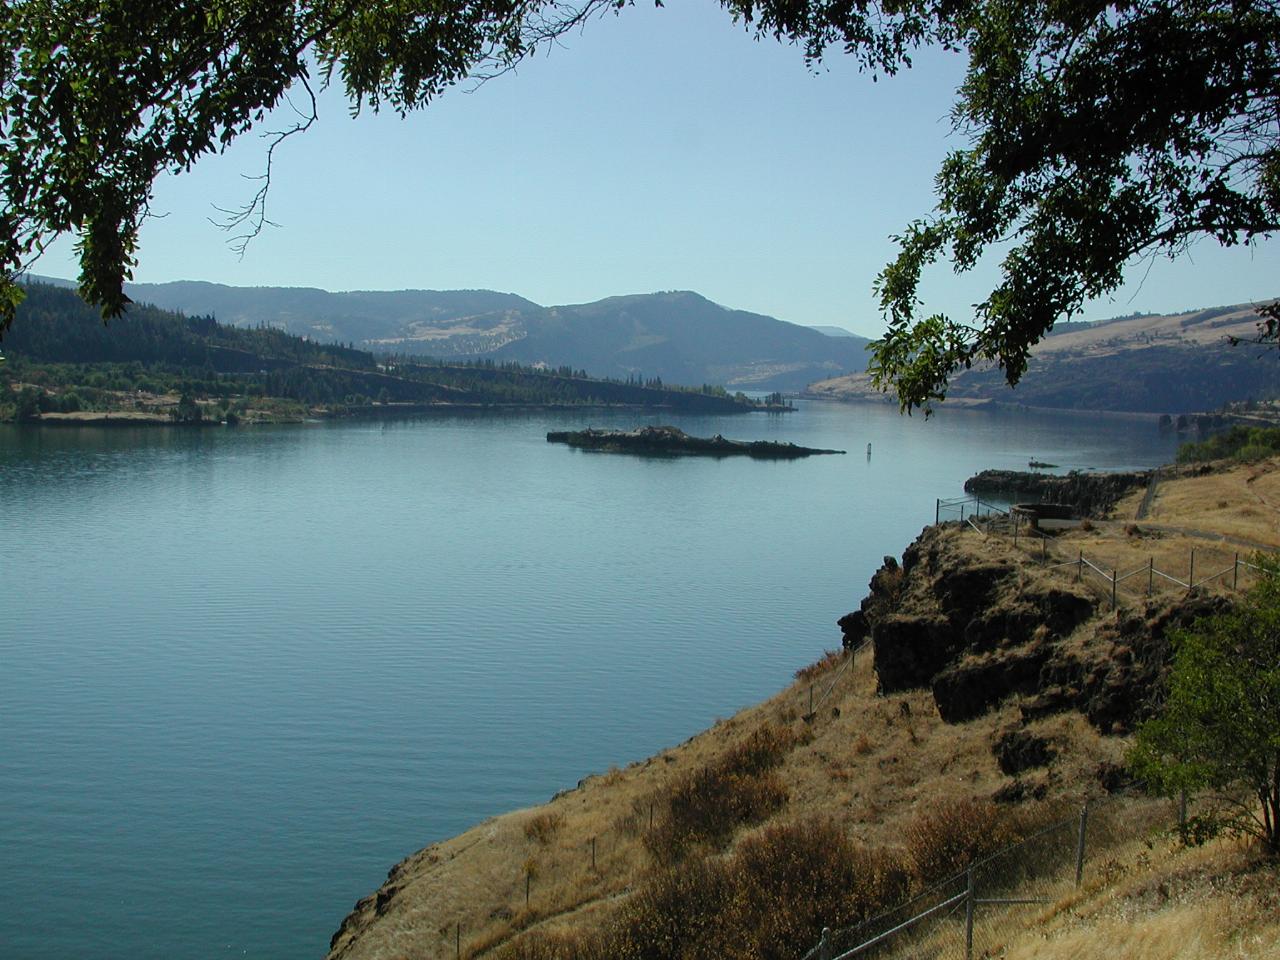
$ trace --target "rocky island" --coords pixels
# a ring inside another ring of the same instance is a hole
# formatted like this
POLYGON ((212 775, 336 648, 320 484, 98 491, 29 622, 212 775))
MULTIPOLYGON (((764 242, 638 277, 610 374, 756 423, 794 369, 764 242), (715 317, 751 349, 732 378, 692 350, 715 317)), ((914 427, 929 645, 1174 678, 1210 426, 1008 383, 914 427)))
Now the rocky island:
POLYGON ((710 438, 693 437, 673 426, 647 426, 631 431, 599 430, 591 428, 580 431, 555 431, 547 433, 547 441, 579 448, 607 452, 619 452, 655 456, 686 455, 721 456, 744 455, 761 459, 792 459, 822 454, 842 454, 846 451, 802 447, 789 442, 729 440, 718 434, 710 438))

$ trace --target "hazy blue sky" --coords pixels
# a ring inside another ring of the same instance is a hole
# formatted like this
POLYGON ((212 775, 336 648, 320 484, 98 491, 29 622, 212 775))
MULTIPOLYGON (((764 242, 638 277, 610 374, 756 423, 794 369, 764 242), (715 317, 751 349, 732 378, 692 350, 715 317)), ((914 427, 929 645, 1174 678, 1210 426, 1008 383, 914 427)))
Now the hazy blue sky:
MULTIPOLYGON (((921 55, 915 69, 875 83, 835 53, 818 73, 807 70, 797 49, 751 39, 711 0, 672 0, 662 10, 641 4, 592 23, 550 52, 473 92, 455 91, 404 121, 391 114, 351 119, 337 90, 322 97, 320 122, 279 150, 268 215, 277 222, 238 259, 209 218, 248 199, 256 188, 241 177, 262 171, 265 143, 252 134, 188 174, 160 182, 153 207, 161 215, 143 230, 137 281, 201 279, 238 285, 314 286, 328 289, 487 288, 518 293, 544 304, 584 302, 615 294, 691 288, 720 303, 806 324, 835 324, 872 336, 884 329, 870 287, 894 250, 889 236, 932 209, 932 177, 944 153, 963 144, 949 132, 948 111, 964 62, 940 52, 921 55)), ((1225 251, 1204 243, 1180 261, 1136 265, 1128 289, 1089 308, 1088 320, 1141 310, 1163 311, 1268 297, 1280 294, 1280 254, 1274 241, 1252 250, 1225 251)), ((963 314, 992 280, 989 270, 958 278, 944 268, 927 278, 927 307, 963 314)), ((69 242, 59 242, 34 270, 73 278, 77 272, 69 242)))

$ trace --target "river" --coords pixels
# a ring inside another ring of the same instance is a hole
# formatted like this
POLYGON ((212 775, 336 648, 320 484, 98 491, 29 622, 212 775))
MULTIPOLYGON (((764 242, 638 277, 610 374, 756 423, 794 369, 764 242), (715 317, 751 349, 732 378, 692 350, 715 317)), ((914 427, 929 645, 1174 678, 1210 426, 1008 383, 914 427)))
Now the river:
POLYGON ((959 496, 964 478, 984 467, 1024 469, 1031 458, 1070 468, 1137 468, 1169 460, 1175 443, 1149 420, 950 410, 927 422, 886 407, 810 403, 785 416, 663 417, 596 411, 472 415, 232 429, 0 428, 0 955, 15 958, 319 958, 346 911, 409 852, 501 811, 542 801, 586 775, 648 755, 781 688, 795 670, 840 643, 834 620, 856 607, 883 555, 899 553, 933 516, 935 497, 959 496), (786 440, 849 453, 794 461, 646 459, 578 451, 544 442, 546 430, 633 426, 662 420, 697 435, 786 440))

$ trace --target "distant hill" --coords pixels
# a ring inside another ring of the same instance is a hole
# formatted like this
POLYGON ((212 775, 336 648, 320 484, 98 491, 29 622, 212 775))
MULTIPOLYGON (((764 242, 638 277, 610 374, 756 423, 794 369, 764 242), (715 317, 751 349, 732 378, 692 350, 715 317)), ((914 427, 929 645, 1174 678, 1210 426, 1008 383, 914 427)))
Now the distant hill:
MULTIPOLYGON (((1280 357, 1275 349, 1243 344, 1233 348, 1227 338, 1249 339, 1257 335, 1255 304, 1240 304, 1167 315, 1137 315, 1095 322, 1061 324, 1033 350, 1031 362, 1019 385, 1011 391, 998 368, 963 370, 952 378, 947 402, 981 403, 993 401, 1048 408, 1181 414, 1215 409, 1227 402, 1280 395, 1280 357)), ((864 373, 815 383, 809 389, 811 395, 835 399, 882 399, 864 373)))
POLYGON ((390 362, 368 351, 294 336, 280 329, 222 324, 209 315, 191 316, 142 303, 104 326, 97 310, 85 304, 72 289, 38 283, 26 283, 26 297, 2 343, 7 360, 0 368, 0 418, 16 416, 15 393, 39 385, 41 412, 117 412, 135 407, 137 394, 190 393, 197 402, 234 397, 244 405, 269 397, 308 407, 340 408, 343 413, 390 409, 396 405, 537 406, 595 405, 628 406, 702 412, 733 412, 758 408, 751 400, 729 397, 722 388, 684 389, 651 381, 644 383, 599 380, 567 366, 535 369, 510 360, 499 363, 490 359, 444 362, 420 358, 390 362), (63 397, 75 394, 72 411, 64 409, 63 397))
POLYGON ((811 325, 810 328, 832 337, 855 337, 856 335, 845 328, 828 325, 811 325))
POLYGON ((793 390, 816 380, 865 369, 865 338, 854 335, 834 336, 768 316, 722 307, 693 292, 672 292, 613 297, 593 303, 545 307, 517 295, 484 290, 440 291, 418 290, 333 293, 313 288, 258 287, 244 288, 194 281, 129 285, 125 288, 133 300, 188 314, 213 316, 226 325, 272 327, 323 342, 339 342, 367 349, 452 359, 514 360, 526 365, 571 366, 601 377, 659 379, 667 383, 724 385, 731 390, 793 390))

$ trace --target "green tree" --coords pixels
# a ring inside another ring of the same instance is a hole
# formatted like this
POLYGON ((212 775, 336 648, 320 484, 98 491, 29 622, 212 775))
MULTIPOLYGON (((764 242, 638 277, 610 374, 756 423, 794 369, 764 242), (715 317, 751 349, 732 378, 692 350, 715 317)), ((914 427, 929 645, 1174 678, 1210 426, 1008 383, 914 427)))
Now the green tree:
POLYGON ((20 422, 30 422, 39 419, 41 411, 40 406, 41 393, 33 387, 28 386, 19 392, 16 399, 15 412, 15 421, 20 422))
MULTIPOLYGON (((1267 235, 1280 225, 1280 71, 1280 10, 1274 0, 774 0, 719 0, 731 15, 753 33, 798 44, 811 62, 838 47, 870 72, 896 72, 924 45, 967 52, 968 68, 953 109, 953 122, 967 144, 947 157, 936 179, 937 210, 903 229, 898 254, 876 281, 889 332, 874 345, 871 373, 908 411, 944 397, 948 376, 974 363, 999 363, 1010 385, 1023 376, 1031 347, 1057 322, 1121 283, 1123 266, 1140 256, 1177 253, 1198 236, 1231 245, 1267 235), (918 297, 922 271, 942 258, 964 272, 994 249, 1002 250, 1001 280, 968 318, 927 313, 918 297)), ((119 314, 154 181, 228 145, 292 92, 304 119, 271 140, 260 191, 228 221, 244 241, 263 226, 274 145, 314 121, 313 83, 341 82, 355 108, 412 111, 464 77, 501 72, 572 27, 632 0, 457 0, 447 3, 401 0, 12 0, 0 8, 0 325, 6 326, 22 293, 12 280, 57 234, 77 234, 82 294, 109 316, 119 314)), ((1280 338, 1280 303, 1262 310, 1262 337, 1280 338)))
POLYGON ((1174 635, 1174 660, 1165 703, 1158 714, 1139 729, 1132 761, 1136 772, 1164 794, 1207 792, 1211 810, 1194 824, 1213 830, 1224 828, 1260 839, 1272 854, 1280 854, 1280 562, 1262 561, 1267 573, 1235 608, 1174 635))
POLYGON ((203 411, 193 396, 187 392, 182 392, 172 418, 178 423, 189 424, 197 424, 203 421, 203 411))

